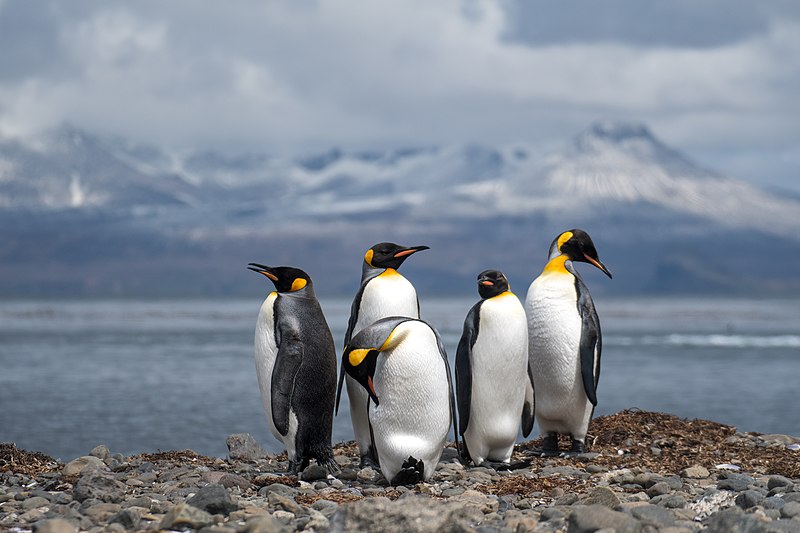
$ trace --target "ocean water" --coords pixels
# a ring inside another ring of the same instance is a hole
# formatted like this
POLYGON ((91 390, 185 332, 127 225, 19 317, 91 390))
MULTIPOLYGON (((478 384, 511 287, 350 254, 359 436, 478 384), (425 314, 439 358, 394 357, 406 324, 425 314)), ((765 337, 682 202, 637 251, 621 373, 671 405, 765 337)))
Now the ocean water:
MULTIPOLYGON (((277 452, 280 448, 267 429, 256 380, 252 353, 255 322, 261 299, 211 300, 0 301, 0 440, 66 460, 85 454, 98 443, 122 454, 188 448, 207 455, 226 456, 225 436, 248 431, 266 448, 277 452)), ((800 302, 793 300, 653 298, 620 299, 596 297, 604 333, 604 349, 596 415, 608 414, 630 407, 674 413, 682 417, 710 419, 737 426, 740 430, 800 435, 800 302)), ((440 330, 452 362, 465 315, 475 299, 422 299, 422 315, 440 330)), ((340 351, 351 301, 343 299, 321 301, 340 351)), ((334 422, 334 441, 352 439, 346 400, 334 422)))

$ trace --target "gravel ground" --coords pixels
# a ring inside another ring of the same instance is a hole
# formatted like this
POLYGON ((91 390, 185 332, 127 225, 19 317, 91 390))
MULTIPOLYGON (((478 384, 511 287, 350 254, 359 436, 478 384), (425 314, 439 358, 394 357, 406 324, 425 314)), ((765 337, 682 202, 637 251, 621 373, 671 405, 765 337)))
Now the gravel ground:
POLYGON ((267 455, 248 434, 229 436, 229 458, 206 458, 189 450, 124 456, 110 452, 103 444, 67 464, 5 444, 0 445, 0 531, 71 532, 189 530, 213 533, 292 531, 393 531, 566 532, 621 531, 641 532, 746 531, 800 532, 800 438, 736 432, 735 428, 703 420, 683 420, 670 415, 630 410, 594 420, 590 452, 571 458, 543 458, 536 455, 537 440, 520 444, 514 455, 515 470, 462 466, 453 447, 446 449, 432 481, 409 487, 392 487, 372 468, 359 469, 354 443, 337 444, 334 451, 342 473, 335 478, 313 463, 298 477, 286 475, 287 457, 267 455))

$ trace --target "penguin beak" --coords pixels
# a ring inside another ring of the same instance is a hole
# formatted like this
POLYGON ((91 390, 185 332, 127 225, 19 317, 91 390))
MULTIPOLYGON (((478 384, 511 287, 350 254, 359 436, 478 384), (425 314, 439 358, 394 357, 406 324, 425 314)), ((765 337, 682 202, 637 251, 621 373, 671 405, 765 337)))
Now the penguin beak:
POLYGON ((429 246, 416 246, 412 247, 408 247, 394 254, 394 258, 398 258, 405 257, 420 251, 429 249, 429 246))
POLYGON ((599 269, 611 279, 613 279, 611 272, 607 269, 603 263, 596 259, 586 254, 584 254, 585 259, 599 269))
MULTIPOLYGON (((375 403, 375 405, 379 405, 379 401, 374 386, 372 379, 372 374, 374 371, 378 350, 369 348, 349 350, 346 348, 343 354, 343 359, 342 364, 345 371, 367 390, 369 396, 375 403)), ((341 387, 342 376, 339 387, 341 387)))
POLYGON ((492 281, 488 280, 487 280, 480 281, 480 284, 486 286, 493 286, 494 284, 492 281))
POLYGON ((253 271, 264 275, 274 282, 278 280, 278 277, 273 273, 271 268, 267 266, 256 263, 249 263, 247 268, 253 271))

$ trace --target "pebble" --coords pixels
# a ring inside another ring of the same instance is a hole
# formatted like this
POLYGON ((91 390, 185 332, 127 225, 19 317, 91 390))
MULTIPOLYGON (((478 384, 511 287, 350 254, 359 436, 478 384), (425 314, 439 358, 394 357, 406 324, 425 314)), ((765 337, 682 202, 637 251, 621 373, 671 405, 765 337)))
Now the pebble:
MULTIPOLYGON (((54 472, 32 477, 0 471, 0 530, 40 531, 55 533, 190 529, 204 533, 260 533, 280 531, 326 531, 371 530, 422 531, 437 530, 515 533, 519 531, 557 532, 624 531, 682 533, 706 530, 800 531, 800 479, 709 466, 694 464, 673 474, 637 468, 608 468, 603 457, 593 454, 573 458, 566 464, 560 459, 540 461, 536 467, 500 472, 487 466, 465 468, 451 451, 444 455, 432 481, 409 487, 390 487, 377 468, 357 469, 358 457, 334 456, 343 473, 334 477, 316 462, 305 469, 298 478, 286 478, 287 462, 265 455, 253 438, 243 434, 228 439, 231 458, 187 460, 176 457, 146 460, 113 454, 103 445, 54 472), (521 486, 542 484, 518 493, 491 494, 507 481, 521 486)), ((768 451, 776 442, 736 434, 736 438, 768 451)), ((672 444, 656 441, 664 456, 672 444)), ((634 442, 623 445, 633 450, 634 442)))

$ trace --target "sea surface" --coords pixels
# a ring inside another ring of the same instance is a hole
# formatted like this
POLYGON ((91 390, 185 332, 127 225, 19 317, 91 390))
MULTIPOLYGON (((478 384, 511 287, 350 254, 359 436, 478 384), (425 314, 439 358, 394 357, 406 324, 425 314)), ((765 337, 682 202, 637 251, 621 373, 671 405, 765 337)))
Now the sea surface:
MULTIPOLYGON (((267 428, 254 370, 253 351, 254 324, 262 300, 255 299, 0 301, 0 440, 66 460, 83 455, 100 443, 122 454, 189 448, 203 454, 225 457, 227 434, 250 432, 265 448, 274 451, 281 449, 267 428)), ((628 408, 662 411, 689 418, 705 418, 737 426, 740 430, 800 435, 800 302, 793 300, 646 297, 633 299, 595 298, 605 337, 596 417, 628 408)), ((471 299, 422 299, 422 316, 440 330, 452 362, 471 299)), ((340 351, 351 301, 343 299, 321 301, 340 351)), ((334 442, 353 438, 346 402, 334 422, 334 442)))

